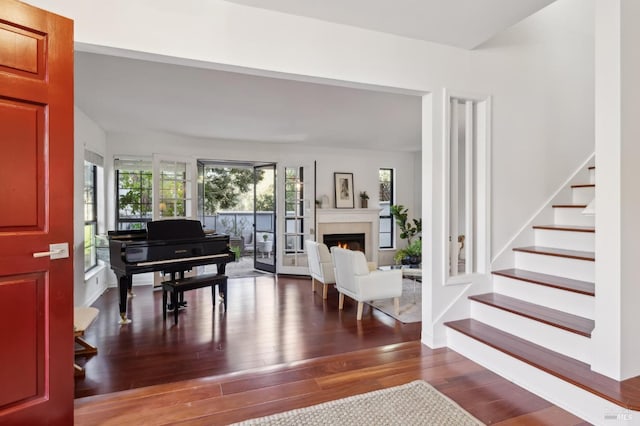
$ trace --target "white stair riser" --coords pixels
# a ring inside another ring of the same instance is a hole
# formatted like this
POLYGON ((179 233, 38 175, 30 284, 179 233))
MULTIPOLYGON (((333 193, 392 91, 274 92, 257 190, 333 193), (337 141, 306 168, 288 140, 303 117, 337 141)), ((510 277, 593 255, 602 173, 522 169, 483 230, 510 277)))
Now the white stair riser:
POLYGON ((572 204, 583 204, 587 205, 592 201, 595 196, 595 187, 581 187, 577 188, 572 188, 572 204))
POLYGON ((493 327, 551 350, 576 359, 586 363, 590 362, 589 349, 590 339, 586 337, 521 316, 471 300, 471 317, 493 327))
POLYGON ((596 180, 595 169, 589 169, 589 183, 594 184, 596 183, 596 180))
POLYGON ((541 229, 534 229, 535 246, 559 248, 568 250, 591 251, 591 252, 595 251, 595 233, 591 232, 581 232, 554 230, 541 229))
POLYGON ((454 330, 447 328, 447 345, 455 351, 520 386, 537 395, 593 424, 623 424, 627 426, 640 426, 640 412, 627 410, 593 394, 519 360, 454 330), (605 421, 605 415, 616 415, 617 413, 626 417, 623 422, 605 421))
POLYGON ((595 298, 591 296, 564 290, 523 281, 494 274, 493 278, 494 288, 494 292, 536 304, 583 317, 593 319, 595 318, 595 298))
POLYGON ((538 272, 543 274, 554 275, 579 280, 593 282, 595 281, 595 262, 554 256, 543 255, 521 252, 515 252, 515 268, 538 272))
POLYGON ((556 207, 554 210, 554 224, 559 225, 588 226, 595 226, 595 215, 586 215, 582 214, 583 209, 579 208, 569 208, 556 207))

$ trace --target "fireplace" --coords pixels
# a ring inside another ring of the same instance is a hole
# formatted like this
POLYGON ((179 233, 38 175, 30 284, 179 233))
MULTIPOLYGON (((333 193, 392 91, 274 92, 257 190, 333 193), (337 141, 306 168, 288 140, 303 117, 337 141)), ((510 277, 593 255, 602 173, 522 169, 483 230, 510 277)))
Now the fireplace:
POLYGON ((351 250, 365 252, 365 233, 341 233, 339 234, 323 234, 323 243, 327 245, 327 247, 339 246, 343 248, 346 248, 351 250))
POLYGON ((361 251, 365 253, 367 260, 373 262, 378 263, 379 247, 379 215, 380 211, 378 208, 366 209, 341 209, 321 208, 316 210, 317 220, 317 241, 325 241, 324 236, 334 234, 349 234, 362 233, 364 236, 364 242, 360 241, 361 247, 361 251))

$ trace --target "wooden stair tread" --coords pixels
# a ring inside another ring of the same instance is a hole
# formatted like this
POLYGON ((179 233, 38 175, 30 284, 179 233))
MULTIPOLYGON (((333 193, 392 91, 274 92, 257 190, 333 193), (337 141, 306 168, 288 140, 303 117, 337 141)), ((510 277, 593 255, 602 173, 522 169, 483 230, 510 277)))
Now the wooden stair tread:
POLYGON ((585 204, 560 204, 556 205, 552 205, 552 208, 578 208, 583 209, 587 207, 587 205, 585 204))
POLYGON ((563 231, 576 232, 580 232, 595 233, 595 226, 587 226, 565 225, 535 225, 532 229, 556 230, 563 231))
POLYGON ((594 322, 593 320, 535 304, 511 297, 496 293, 487 293, 485 294, 469 296, 470 300, 478 302, 521 316, 586 337, 590 337, 594 327, 594 322))
POLYGON ((575 184, 570 186, 572 187, 570 188, 582 188, 595 187, 595 184, 575 184))
POLYGON ((595 295, 595 284, 592 282, 583 281, 529 271, 520 269, 513 268, 504 270, 492 271, 492 274, 498 275, 518 280, 577 293, 593 296, 595 295))
POLYGON ((569 258, 581 260, 595 261, 595 252, 568 250, 548 247, 536 246, 528 246, 526 247, 520 247, 512 249, 515 251, 525 252, 535 254, 546 255, 569 258))
POLYGON ((581 362, 492 327, 472 318, 444 323, 448 327, 532 366, 603 398, 615 404, 631 410, 640 410, 640 376, 621 381, 617 381, 592 371, 588 364, 581 362))

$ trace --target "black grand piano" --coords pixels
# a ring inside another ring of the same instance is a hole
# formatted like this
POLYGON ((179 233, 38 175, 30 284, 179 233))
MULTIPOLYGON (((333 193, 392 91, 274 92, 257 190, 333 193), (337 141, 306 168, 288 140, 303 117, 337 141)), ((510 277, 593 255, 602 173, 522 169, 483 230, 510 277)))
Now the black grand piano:
POLYGON ((224 275, 226 264, 235 260, 235 256, 229 247, 229 235, 205 233, 199 220, 174 219, 170 220, 152 221, 147 223, 147 230, 119 231, 109 231, 110 264, 118 280, 119 294, 120 324, 131 322, 126 315, 128 293, 132 288, 132 274, 159 271, 172 275, 170 279, 182 278, 185 271, 201 265, 216 264, 218 273, 224 275))

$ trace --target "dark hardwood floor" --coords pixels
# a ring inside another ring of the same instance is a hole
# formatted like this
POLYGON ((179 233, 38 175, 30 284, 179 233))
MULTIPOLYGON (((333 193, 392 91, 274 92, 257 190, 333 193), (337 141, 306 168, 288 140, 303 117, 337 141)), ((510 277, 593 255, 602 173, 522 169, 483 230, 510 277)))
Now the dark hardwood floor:
POLYGON ((420 340, 420 323, 402 324, 376 310, 365 310, 363 322, 356 321, 355 303, 347 299, 343 313, 338 311, 338 294, 333 288, 325 302, 318 293, 311 293, 311 280, 298 278, 264 276, 255 278, 228 279, 228 311, 225 315, 218 300, 215 313, 212 308, 210 287, 184 293, 189 306, 179 313, 179 323, 175 326, 171 315, 163 322, 162 315, 162 291, 153 291, 150 286, 134 287, 136 296, 130 299, 128 311, 132 322, 127 325, 118 325, 117 289, 110 289, 92 305, 100 310, 99 316, 86 332, 85 339, 98 347, 98 355, 86 360, 78 356, 77 363, 86 368, 86 378, 76 380, 76 398, 151 385, 239 371, 402 342, 420 340))
POLYGON ((132 324, 119 326, 116 289, 107 292, 93 305, 100 309, 100 316, 86 332, 86 340, 99 346, 99 355, 77 362, 86 368, 86 377, 76 379, 76 424, 226 424, 421 379, 429 382, 487 424, 516 425, 530 424, 571 425, 584 424, 582 420, 528 392, 448 349, 432 350, 420 344, 420 323, 402 324, 378 311, 365 308, 364 320, 357 322, 355 303, 346 299, 343 313, 337 309, 337 293, 331 288, 327 301, 311 291, 310 280, 290 277, 261 277, 229 280, 228 313, 212 310, 210 288, 186 292, 188 308, 181 312, 178 325, 174 325, 172 319, 162 320, 161 293, 148 287, 135 287, 136 296, 129 301, 132 324))

